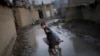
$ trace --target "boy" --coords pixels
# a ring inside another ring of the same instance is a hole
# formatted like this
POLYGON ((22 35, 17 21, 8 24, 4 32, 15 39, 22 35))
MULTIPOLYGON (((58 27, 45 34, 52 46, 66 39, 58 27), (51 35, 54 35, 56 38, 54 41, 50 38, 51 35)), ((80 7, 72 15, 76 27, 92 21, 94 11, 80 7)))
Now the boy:
POLYGON ((41 24, 41 28, 44 29, 46 36, 47 34, 47 39, 49 42, 48 46, 49 44, 49 48, 53 55, 56 55, 55 48, 57 47, 58 43, 58 42, 54 36, 52 31, 51 30, 51 29, 46 26, 45 22, 42 22, 41 24))

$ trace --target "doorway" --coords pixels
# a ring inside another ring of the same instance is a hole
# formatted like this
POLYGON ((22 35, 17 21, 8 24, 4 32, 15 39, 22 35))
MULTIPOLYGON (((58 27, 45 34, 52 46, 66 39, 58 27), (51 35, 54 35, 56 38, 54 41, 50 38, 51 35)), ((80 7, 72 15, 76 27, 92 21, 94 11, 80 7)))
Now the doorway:
POLYGON ((42 10, 38 10, 39 15, 40 19, 43 19, 43 11, 42 10))

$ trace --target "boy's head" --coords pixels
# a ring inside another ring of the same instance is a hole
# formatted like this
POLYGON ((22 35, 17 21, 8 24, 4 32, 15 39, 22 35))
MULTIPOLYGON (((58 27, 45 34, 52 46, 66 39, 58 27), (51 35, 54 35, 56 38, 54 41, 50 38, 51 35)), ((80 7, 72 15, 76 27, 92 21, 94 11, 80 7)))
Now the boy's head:
POLYGON ((44 28, 46 27, 46 23, 44 22, 41 23, 41 28, 45 29, 44 28))

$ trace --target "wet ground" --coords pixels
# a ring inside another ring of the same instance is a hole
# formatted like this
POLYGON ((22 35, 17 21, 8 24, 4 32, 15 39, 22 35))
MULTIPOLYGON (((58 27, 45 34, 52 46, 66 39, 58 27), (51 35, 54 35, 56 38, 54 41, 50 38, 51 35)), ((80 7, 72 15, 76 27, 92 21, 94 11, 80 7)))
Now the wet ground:
POLYGON ((63 27, 66 29, 70 30, 72 32, 76 35, 90 43, 91 43, 100 47, 100 25, 99 27, 100 24, 96 23, 92 21, 86 20, 84 20, 80 19, 82 20, 77 19, 75 20, 73 20, 69 22, 66 22, 66 23, 63 27))
MULTIPOLYGON (((100 56, 100 51, 97 49, 99 48, 87 42, 82 39, 76 38, 76 36, 69 31, 64 29, 63 30, 61 26, 53 26, 53 24, 50 28, 63 40, 64 40, 64 42, 60 44, 60 46, 62 49, 62 55, 65 56, 100 56)), ((44 31, 39 27, 41 26, 37 26, 34 28, 36 33, 35 32, 36 36, 37 48, 36 48, 33 56, 49 56, 48 51, 48 46, 43 42, 43 38, 47 36, 45 35, 44 31)), ((53 21, 49 21, 49 22, 46 23, 48 24, 53 23, 51 22, 53 21)))
MULTIPOLYGON (((62 28, 60 24, 58 26, 56 25, 50 24, 53 22, 58 20, 56 18, 55 20, 51 20, 46 23, 50 26, 50 27, 52 30, 53 31, 63 40, 64 40, 64 42, 60 44, 60 46, 62 49, 62 56, 100 56, 100 52, 99 47, 95 46, 96 45, 91 44, 80 38, 76 38, 78 37, 76 36, 68 30, 62 28)), ((23 34, 25 38, 24 42, 28 44, 25 44, 24 46, 24 50, 23 48, 22 54, 20 53, 22 52, 18 52, 22 55, 18 55, 19 56, 49 56, 48 50, 48 46, 43 42, 43 38, 46 37, 45 33, 44 32, 39 25, 37 25, 33 27, 29 30, 24 32, 23 34), (36 41, 36 44, 32 43, 36 41), (33 49, 35 50, 32 50, 33 49)))

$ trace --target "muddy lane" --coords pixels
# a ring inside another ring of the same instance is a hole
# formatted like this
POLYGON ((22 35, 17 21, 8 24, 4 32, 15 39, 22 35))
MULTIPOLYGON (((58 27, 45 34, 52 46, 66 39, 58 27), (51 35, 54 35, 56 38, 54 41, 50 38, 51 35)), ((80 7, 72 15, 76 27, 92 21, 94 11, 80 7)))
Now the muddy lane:
MULTIPOLYGON (((100 56, 99 52, 100 53, 98 49, 97 51, 97 47, 91 44, 86 42, 87 41, 81 40, 83 39, 76 38, 76 36, 69 31, 61 28, 59 25, 59 27, 57 26, 51 26, 50 29, 51 27, 52 31, 54 31, 64 42, 60 44, 60 46, 62 49, 62 55, 65 56, 100 56)), ((36 38, 37 46, 35 49, 34 54, 33 52, 33 56, 49 56, 48 50, 48 46, 43 42, 43 38, 47 37, 46 36, 44 32, 38 24, 34 29, 35 29, 36 38)))

